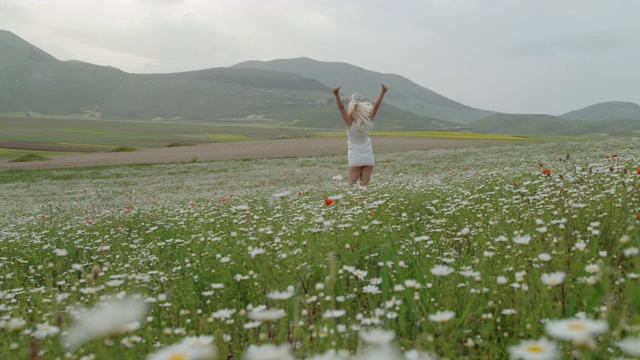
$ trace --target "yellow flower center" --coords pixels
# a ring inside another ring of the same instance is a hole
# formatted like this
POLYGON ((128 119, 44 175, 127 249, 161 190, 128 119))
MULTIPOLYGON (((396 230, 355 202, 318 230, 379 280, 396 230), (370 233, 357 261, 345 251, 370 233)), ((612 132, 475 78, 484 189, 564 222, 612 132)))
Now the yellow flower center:
POLYGON ((171 354, 168 358, 168 360, 184 360, 187 358, 187 354, 184 352, 179 352, 181 353, 177 353, 171 354))
POLYGON ((558 283, 557 279, 551 279, 549 282, 550 285, 556 285, 558 283))
POLYGON ((541 346, 537 344, 532 344, 525 347, 528 352, 537 353, 542 353, 544 350, 545 349, 541 346))
POLYGON ((569 329, 574 330, 581 330, 585 329, 585 324, 581 322, 570 322, 568 325, 569 329))

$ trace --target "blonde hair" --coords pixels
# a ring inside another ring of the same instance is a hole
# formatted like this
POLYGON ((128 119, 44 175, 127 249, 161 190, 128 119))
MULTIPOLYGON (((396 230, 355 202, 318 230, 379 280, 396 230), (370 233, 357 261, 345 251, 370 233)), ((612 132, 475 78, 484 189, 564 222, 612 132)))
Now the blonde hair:
POLYGON ((357 127, 357 132, 364 133, 368 130, 372 129, 374 125, 370 118, 370 114, 372 110, 373 106, 371 102, 366 100, 356 100, 356 96, 359 94, 353 94, 351 100, 348 105, 348 112, 352 120, 356 123, 357 127))

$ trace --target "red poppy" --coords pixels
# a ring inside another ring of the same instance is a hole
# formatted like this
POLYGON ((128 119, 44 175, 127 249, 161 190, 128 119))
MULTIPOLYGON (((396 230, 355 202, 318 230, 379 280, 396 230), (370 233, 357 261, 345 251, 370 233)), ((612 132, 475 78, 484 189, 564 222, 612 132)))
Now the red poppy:
POLYGON ((613 154, 612 157, 612 158, 616 158, 619 156, 617 154, 613 154))
POLYGON ((606 159, 610 159, 610 156, 606 156, 606 159))
POLYGON ((636 171, 637 174, 640 175, 640 168, 637 168, 636 171))
POLYGON ((325 198, 325 200, 324 201, 327 206, 332 205, 333 201, 331 198, 325 198))
POLYGON ((546 169, 545 168, 542 172, 543 175, 548 176, 550 175, 551 171, 552 170, 546 169))

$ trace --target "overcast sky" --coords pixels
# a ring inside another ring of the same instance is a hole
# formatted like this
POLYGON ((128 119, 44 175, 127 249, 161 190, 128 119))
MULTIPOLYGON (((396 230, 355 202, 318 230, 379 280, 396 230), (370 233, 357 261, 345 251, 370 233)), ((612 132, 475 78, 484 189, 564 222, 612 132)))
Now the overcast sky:
MULTIPOLYGON (((75 59, 137 73, 164 73, 230 66, 246 60, 267 60, 306 57, 322 61, 344 62, 377 72, 398 74, 442 95, 472 107, 511 113, 543 113, 556 115, 604 101, 628 101, 640 103, 640 1, 632 0, 245 0, 0 0, 0 29, 8 30, 61 60, 75 59)), ((372 89, 360 89, 364 93, 377 91, 372 89)))

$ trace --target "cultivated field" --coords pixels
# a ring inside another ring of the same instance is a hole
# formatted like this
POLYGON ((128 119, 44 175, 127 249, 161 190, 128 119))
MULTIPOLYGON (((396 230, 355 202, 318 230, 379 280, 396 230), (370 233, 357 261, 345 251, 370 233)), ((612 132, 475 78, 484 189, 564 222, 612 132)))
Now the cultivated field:
MULTIPOLYGON (((625 138, 567 142, 464 142, 419 138, 404 138, 373 138, 377 164, 369 189, 349 188, 345 181, 345 138, 266 140, 245 156, 232 143, 120 153, 72 155, 63 159, 124 156, 116 161, 93 158, 92 167, 64 163, 67 168, 3 170, 0 174, 0 345, 3 359, 45 358, 112 359, 500 359, 622 358, 640 356, 640 298, 638 248, 640 241, 640 150, 625 138), (116 164, 152 151, 163 151, 136 165, 116 164), (262 159, 226 160, 215 156, 232 148, 230 159, 254 157, 258 153, 262 159), (267 144, 284 144, 281 151, 272 150, 267 144), (169 159, 181 151, 196 152, 169 159)), ((54 164, 58 158, 36 164, 54 164)))
MULTIPOLYGON (((32 118, 4 117, 0 116, 0 161, 9 161, 30 153, 47 157, 77 153, 86 153, 109 152, 121 147, 131 147, 137 149, 156 149, 204 144, 213 144, 211 148, 193 150, 184 149, 176 153, 188 155, 189 159, 175 159, 170 161, 189 161, 196 157, 208 160, 221 159, 265 157, 261 152, 266 151, 271 156, 299 156, 296 151, 302 152, 305 156, 314 155, 337 154, 336 150, 323 150, 322 141, 315 140, 316 137, 328 138, 337 137, 344 138, 346 134, 342 123, 336 122, 336 126, 340 130, 330 131, 314 128, 305 128, 290 126, 288 122, 262 119, 252 120, 181 122, 167 121, 96 120, 57 118, 32 118), (309 147, 297 144, 292 148, 279 142, 266 143, 260 142, 254 144, 250 142, 264 140, 297 139, 304 138, 303 144, 312 143, 309 147), (313 153, 307 149, 313 147, 313 153), (226 143, 230 143, 228 151, 226 143), (247 144, 234 144, 238 142, 247 144)), ((446 138, 470 140, 469 144, 479 144, 475 140, 530 140, 530 138, 499 135, 452 132, 386 132, 374 131, 373 136, 398 138, 393 142, 401 148, 397 151, 423 149, 415 145, 429 142, 416 139, 446 138)), ((171 157, 174 152, 168 151, 152 155, 159 160, 166 155, 171 157)), ((384 151, 390 140, 384 140, 380 150, 384 151)), ((327 148, 339 143, 326 140, 327 148)), ((336 147, 341 150, 345 148, 343 139, 336 147)), ((443 142, 437 140, 435 147, 441 147, 443 142)), ((155 153, 148 153, 140 156, 150 156, 155 153)), ((130 157, 120 156, 123 160, 130 157)), ((146 161, 155 161, 147 157, 146 161)))
MULTIPOLYGON (((297 157, 322 156, 344 154, 345 158, 347 150, 346 137, 336 136, 332 137, 319 137, 228 142, 218 142, 189 146, 180 147, 143 149, 130 152, 113 152, 83 153, 71 155, 67 153, 48 153, 49 160, 43 161, 20 163, 5 161, 0 163, 0 169, 34 169, 80 167, 108 165, 166 163, 228 160, 297 157)), ((507 146, 515 144, 523 144, 522 140, 455 139, 411 137, 394 137, 384 136, 372 138, 372 142, 376 153, 381 154, 420 150, 439 149, 474 148, 494 146, 507 146)))

